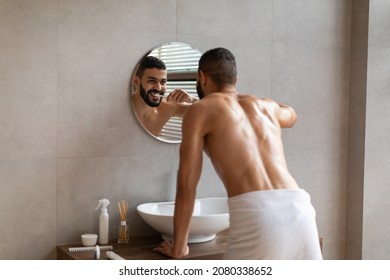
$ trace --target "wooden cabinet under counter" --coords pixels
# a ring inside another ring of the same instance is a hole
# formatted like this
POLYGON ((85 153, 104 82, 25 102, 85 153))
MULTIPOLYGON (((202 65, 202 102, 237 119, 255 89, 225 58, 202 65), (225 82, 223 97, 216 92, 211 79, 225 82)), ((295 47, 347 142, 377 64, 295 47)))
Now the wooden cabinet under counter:
MULTIPOLYGON (((169 258, 157 252, 153 251, 153 248, 157 247, 162 241, 161 236, 139 236, 135 237, 131 237, 129 242, 125 244, 121 244, 114 242, 107 244, 114 246, 112 251, 127 260, 161 260, 169 258)), ((197 260, 198 259, 209 260, 222 259, 223 253, 225 251, 228 240, 229 232, 230 231, 226 230, 217 234, 214 240, 202 243, 189 244, 190 252, 188 256, 183 259, 197 260)), ((95 252, 69 252, 69 248, 76 247, 82 247, 81 243, 75 243, 71 244, 57 245, 57 260, 94 260, 95 252)), ((107 260, 106 250, 101 250, 100 259, 107 260)))

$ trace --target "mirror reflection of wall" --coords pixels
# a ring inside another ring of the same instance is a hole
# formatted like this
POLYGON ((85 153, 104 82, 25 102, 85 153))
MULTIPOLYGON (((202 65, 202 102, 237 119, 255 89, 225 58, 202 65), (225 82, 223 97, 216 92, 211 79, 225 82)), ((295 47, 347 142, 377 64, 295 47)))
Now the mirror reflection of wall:
POLYGON ((142 127, 152 136, 161 141, 168 143, 181 143, 181 130, 182 118, 185 112, 192 103, 197 101, 198 97, 196 91, 196 75, 198 67, 198 63, 201 53, 196 49, 188 44, 177 42, 171 42, 155 47, 144 55, 136 66, 131 79, 131 94, 130 99, 131 107, 136 118, 142 127))

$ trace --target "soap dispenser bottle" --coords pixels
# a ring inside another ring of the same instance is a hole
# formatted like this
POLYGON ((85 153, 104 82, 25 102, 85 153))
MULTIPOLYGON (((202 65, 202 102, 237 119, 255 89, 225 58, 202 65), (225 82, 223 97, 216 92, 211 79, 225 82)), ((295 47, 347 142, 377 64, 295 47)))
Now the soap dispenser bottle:
POLYGON ((110 203, 108 199, 105 198, 98 201, 99 203, 95 211, 99 209, 101 206, 101 212, 99 218, 99 243, 102 244, 107 244, 109 240, 109 217, 107 208, 110 203))

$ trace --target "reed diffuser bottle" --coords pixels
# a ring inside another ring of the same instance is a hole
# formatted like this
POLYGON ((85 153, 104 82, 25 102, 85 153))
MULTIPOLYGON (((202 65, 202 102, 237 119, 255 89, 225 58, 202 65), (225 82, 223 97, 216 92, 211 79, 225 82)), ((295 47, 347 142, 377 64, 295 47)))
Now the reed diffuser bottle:
POLYGON ((122 202, 118 202, 118 206, 120 215, 121 222, 120 220, 119 232, 118 243, 128 243, 129 241, 129 230, 126 217, 127 213, 128 205, 128 203, 124 201, 120 201, 122 202))

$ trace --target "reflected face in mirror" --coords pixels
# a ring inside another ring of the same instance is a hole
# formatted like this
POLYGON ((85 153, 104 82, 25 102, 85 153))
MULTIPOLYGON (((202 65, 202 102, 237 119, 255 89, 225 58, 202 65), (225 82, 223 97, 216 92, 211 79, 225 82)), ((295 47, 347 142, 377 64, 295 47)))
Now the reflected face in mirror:
POLYGON ((151 69, 146 71, 145 76, 140 82, 139 87, 139 91, 140 95, 148 106, 153 107, 158 107, 161 103, 162 99, 165 94, 166 90, 166 74, 162 73, 166 71, 163 71, 155 69, 151 69))
POLYGON ((151 56, 149 56, 144 59, 139 68, 137 72, 136 77, 135 86, 139 86, 139 93, 142 98, 148 106, 153 107, 157 107, 159 106, 166 91, 167 73, 165 64, 160 60, 151 56))
POLYGON ((175 96, 177 98, 181 93, 184 98, 188 94, 181 90, 176 89, 165 98, 167 78, 167 72, 165 68, 165 64, 157 58, 150 56, 148 56, 141 62, 134 81, 134 93, 131 100, 132 101, 133 109, 137 118, 149 132, 155 136, 159 136, 166 123, 173 117, 182 118, 192 101, 192 98, 189 96, 181 101, 174 100, 175 96))
POLYGON ((181 143, 181 124, 183 116, 191 104, 199 100, 196 93, 196 78, 197 64, 201 54, 190 46, 182 43, 170 43, 154 49, 141 59, 132 78, 132 83, 131 87, 132 91, 130 99, 133 112, 136 118, 144 129, 150 134, 161 141, 169 143, 181 143))

